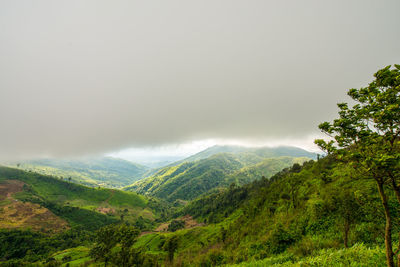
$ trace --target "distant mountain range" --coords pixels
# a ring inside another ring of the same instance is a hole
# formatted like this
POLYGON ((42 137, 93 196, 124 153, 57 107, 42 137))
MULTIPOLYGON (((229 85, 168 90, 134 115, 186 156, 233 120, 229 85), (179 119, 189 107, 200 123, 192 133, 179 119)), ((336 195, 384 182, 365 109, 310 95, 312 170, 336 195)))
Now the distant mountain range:
POLYGON ((100 158, 88 158, 68 160, 66 159, 45 159, 26 161, 16 163, 8 164, 8 166, 39 173, 49 175, 60 177, 76 182, 90 186, 100 186, 112 188, 122 187, 130 184, 137 180, 141 179, 143 176, 149 169, 148 167, 120 159, 109 157, 102 157, 100 158))
POLYGON ((231 183, 235 183, 239 185, 248 183, 264 176, 268 178, 279 171, 296 163, 301 163, 317 157, 317 154, 293 147, 261 148, 250 148, 234 146, 214 146, 187 158, 170 165, 166 167, 155 170, 151 170, 150 176, 136 182, 124 189, 161 198, 169 201, 182 200, 191 200, 203 194, 220 187, 228 187, 231 183))
MULTIPOLYGON (((210 158, 210 160, 201 163, 207 171, 203 173, 194 169, 185 174, 199 180, 208 178, 209 182, 203 181, 206 185, 200 186, 204 189, 195 189, 195 187, 188 189, 203 193, 215 187, 224 186, 235 179, 231 177, 223 183, 215 178, 211 179, 210 177, 218 177, 221 179, 232 172, 240 169, 246 166, 257 164, 268 158, 277 158, 281 157, 302 158, 300 157, 315 159, 317 154, 295 147, 279 147, 271 148, 267 147, 255 148, 236 146, 220 146, 216 145, 206 149, 185 159, 174 162, 165 162, 166 166, 156 168, 152 168, 125 160, 111 157, 86 158, 74 159, 42 159, 10 163, 5 165, 12 167, 16 167, 23 170, 36 172, 41 174, 54 176, 89 186, 99 186, 111 188, 118 188, 127 187, 127 189, 137 191, 143 194, 152 194, 155 188, 146 193, 144 189, 150 186, 137 186, 143 185, 155 177, 164 177, 163 173, 172 171, 171 167, 175 167, 180 170, 189 166, 182 163, 191 163, 206 159, 210 158), (212 158, 213 156, 222 153, 226 155, 212 158), (140 183, 134 183, 144 178, 149 178, 140 183), (223 171, 228 168, 230 171, 223 171)), ((280 158, 279 162, 287 162, 284 164, 278 164, 279 168, 287 167, 288 161, 280 158)), ((181 186, 180 181, 171 182, 166 183, 169 188, 177 185, 177 183, 181 186)), ((251 180, 252 179, 239 179, 241 185, 242 184, 251 180)), ((162 196, 169 199, 182 198, 177 196, 162 196)), ((172 191, 168 189, 164 194, 170 194, 172 191)), ((162 189, 158 194, 164 195, 162 189)), ((268 172, 267 176, 274 173, 268 172)), ((193 193, 194 197, 199 193, 193 193)), ((186 185, 190 186, 191 182, 186 185)))

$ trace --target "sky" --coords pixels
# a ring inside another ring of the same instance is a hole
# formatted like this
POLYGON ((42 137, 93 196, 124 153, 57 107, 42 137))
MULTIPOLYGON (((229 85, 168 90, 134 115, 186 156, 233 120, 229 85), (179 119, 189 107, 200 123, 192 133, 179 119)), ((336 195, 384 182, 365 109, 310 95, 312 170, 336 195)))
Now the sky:
POLYGON ((223 143, 238 143, 250 145, 277 144, 292 144, 313 150, 312 139, 319 135, 318 123, 334 119, 337 113, 336 103, 349 100, 346 94, 347 89, 365 86, 373 79, 373 73, 387 65, 400 63, 400 0, 275 1, 265 0, 184 0, 132 1, 75 0, 63 1, 41 0, 0 0, 0 159, 28 159, 38 157, 65 157, 102 154, 151 153, 181 154, 193 152, 208 144, 223 143))

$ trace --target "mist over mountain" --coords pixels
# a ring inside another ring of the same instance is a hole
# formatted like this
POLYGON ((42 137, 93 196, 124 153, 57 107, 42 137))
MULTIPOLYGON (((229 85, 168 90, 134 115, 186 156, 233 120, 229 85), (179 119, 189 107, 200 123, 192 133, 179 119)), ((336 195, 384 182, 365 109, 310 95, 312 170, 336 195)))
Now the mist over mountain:
POLYGON ((57 176, 80 183, 91 186, 101 186, 114 188, 126 186, 139 179, 150 169, 149 167, 127 161, 126 160, 109 157, 99 157, 95 158, 62 159, 42 159, 16 162, 7 165, 25 170, 37 172, 43 174, 57 176))
POLYGON ((207 149, 185 159, 182 161, 193 161, 206 158, 212 155, 219 153, 236 153, 245 152, 252 153, 261 157, 267 158, 268 157, 278 157, 282 156, 301 157, 308 157, 313 159, 317 159, 317 153, 310 152, 306 150, 300 148, 288 146, 270 147, 248 147, 240 146, 222 145, 224 146, 219 145, 215 145, 207 149))

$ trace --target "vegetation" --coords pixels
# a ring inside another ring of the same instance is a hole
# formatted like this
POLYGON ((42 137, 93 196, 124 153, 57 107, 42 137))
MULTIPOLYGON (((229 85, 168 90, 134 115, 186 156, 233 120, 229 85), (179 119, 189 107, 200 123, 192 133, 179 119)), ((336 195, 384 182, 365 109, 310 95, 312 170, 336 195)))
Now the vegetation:
POLYGON ((84 245, 90 245, 94 239, 94 235, 92 232, 86 231, 81 228, 73 228, 75 229, 68 230, 60 234, 51 236, 28 230, 0 230, 0 241, 2 245, 0 248, 0 257, 3 261, 12 259, 24 262, 35 262, 39 260, 48 258, 52 253, 72 247, 76 247, 84 245))
POLYGON ((339 118, 332 123, 324 122, 318 127, 334 139, 328 141, 316 140, 317 144, 328 152, 336 154, 339 159, 349 163, 360 172, 356 179, 370 179, 375 180, 385 214, 386 223, 385 230, 385 241, 387 262, 387 266, 394 266, 393 256, 400 251, 400 242, 397 251, 393 254, 392 241, 392 235, 393 213, 390 209, 387 190, 393 190, 400 205, 400 188, 399 184, 400 162, 400 105, 399 101, 400 93, 400 65, 396 65, 393 70, 389 66, 379 71, 375 75, 376 79, 365 88, 349 90, 348 95, 357 103, 350 108, 347 103, 339 103, 339 118), (385 184, 391 184, 391 189, 385 188, 385 184))
POLYGON ((51 254, 57 251, 84 245, 91 246, 95 236, 94 231, 102 227, 122 221, 133 225, 142 230, 154 228, 155 221, 168 216, 170 208, 160 201, 146 198, 135 193, 99 188, 91 188, 69 182, 49 176, 0 166, 0 225, 4 228, 0 232, 0 241, 4 245, 0 251, 0 259, 9 261, 18 266, 25 262, 33 262, 50 258, 51 254), (6 213, 10 220, 4 221, 6 213), (55 229, 49 229, 49 222, 51 226, 55 229), (16 216, 21 213, 25 216, 16 216))
POLYGON ((174 232, 180 229, 184 228, 185 224, 186 223, 182 220, 175 220, 171 221, 171 222, 168 227, 168 231, 173 232, 174 232))
POLYGON ((124 190, 135 191, 139 193, 154 196, 172 202, 182 200, 186 201, 191 200, 218 188, 226 188, 232 183, 243 185, 255 180, 264 176, 269 178, 274 174, 284 168, 290 166, 294 163, 301 163, 310 159, 308 158, 297 158, 285 156, 274 158, 265 158, 254 153, 245 152, 241 153, 221 153, 213 155, 208 158, 192 162, 185 162, 175 166, 165 167, 152 176, 136 182, 124 190))

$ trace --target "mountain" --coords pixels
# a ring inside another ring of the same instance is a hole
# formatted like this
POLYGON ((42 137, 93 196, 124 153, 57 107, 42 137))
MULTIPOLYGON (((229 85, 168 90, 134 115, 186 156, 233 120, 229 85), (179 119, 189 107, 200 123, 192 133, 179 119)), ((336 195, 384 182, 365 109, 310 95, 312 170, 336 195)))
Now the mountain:
POLYGON ((190 200, 217 188, 227 188, 231 183, 245 184, 263 176, 268 177, 286 167, 288 167, 297 162, 301 163, 310 159, 308 158, 281 157, 273 158, 264 158, 254 153, 246 152, 240 153, 223 153, 215 154, 207 158, 189 162, 184 162, 178 165, 163 168, 151 176, 136 182, 124 189, 128 191, 134 191, 142 194, 149 195, 164 199, 172 202, 176 200, 190 200), (252 164, 254 169, 251 168, 252 164))
POLYGON ((264 158, 279 157, 283 156, 298 157, 307 157, 311 159, 317 159, 317 154, 305 150, 300 148, 287 146, 271 147, 246 147, 242 146, 222 145, 215 145, 184 159, 171 164, 168 166, 178 165, 184 162, 190 162, 198 160, 207 158, 213 155, 220 153, 242 153, 246 152, 254 156, 258 156, 264 158))
POLYGON ((8 166, 36 172, 47 175, 51 175, 67 179, 71 178, 73 181, 90 186, 100 186, 112 188, 118 188, 128 185, 137 180, 141 179, 144 174, 150 169, 144 166, 120 159, 109 157, 102 157, 100 158, 88 158, 68 160, 66 159, 46 159, 34 160, 10 164, 8 166))

